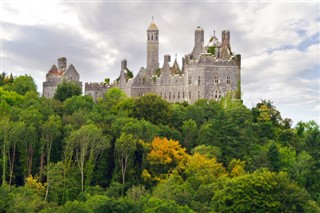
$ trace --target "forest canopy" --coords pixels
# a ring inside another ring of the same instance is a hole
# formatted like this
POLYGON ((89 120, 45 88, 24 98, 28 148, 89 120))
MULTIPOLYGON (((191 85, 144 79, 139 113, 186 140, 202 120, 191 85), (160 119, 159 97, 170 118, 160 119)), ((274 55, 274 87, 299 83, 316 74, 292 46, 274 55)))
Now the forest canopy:
POLYGON ((0 83, 0 212, 205 212, 320 212, 320 127, 315 121, 299 122, 293 127, 291 118, 282 118, 280 113, 270 100, 262 100, 250 109, 241 103, 226 97, 218 101, 201 99, 192 104, 185 103, 169 103, 155 94, 150 94, 137 98, 128 98, 119 88, 112 88, 98 102, 94 102, 90 96, 81 96, 74 87, 62 85, 54 99, 47 99, 37 94, 35 84, 31 76, 14 77, 1 74, 0 83))

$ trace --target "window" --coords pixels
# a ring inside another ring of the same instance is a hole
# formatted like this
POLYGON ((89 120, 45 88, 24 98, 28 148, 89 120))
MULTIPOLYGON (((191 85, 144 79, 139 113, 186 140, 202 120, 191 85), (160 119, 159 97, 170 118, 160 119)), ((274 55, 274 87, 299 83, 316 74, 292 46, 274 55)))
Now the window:
POLYGON ((200 91, 198 91, 198 99, 200 99, 200 91))
POLYGON ((171 92, 169 92, 169 99, 171 99, 171 92))
POLYGON ((191 76, 189 76, 189 78, 188 83, 191 84, 192 78, 191 80, 191 76))
POLYGON ((185 96, 185 92, 183 90, 183 95, 182 97, 184 100, 185 96))
POLYGON ((214 83, 217 84, 219 83, 219 79, 218 75, 215 75, 214 79, 214 83))
POLYGON ((230 84, 230 76, 228 74, 227 79, 227 84, 230 84))
POLYGON ((200 85, 200 84, 201 79, 199 75, 198 77, 198 85, 200 85))
POLYGON ((219 92, 215 91, 215 96, 216 100, 218 97, 218 93, 219 92))
POLYGON ((178 92, 178 99, 180 99, 180 92, 178 92))
POLYGON ((191 91, 189 91, 189 99, 191 99, 191 91))
POLYGON ((175 92, 173 92, 173 99, 175 99, 175 92))
POLYGON ((166 91, 165 94, 164 98, 166 99, 166 91))

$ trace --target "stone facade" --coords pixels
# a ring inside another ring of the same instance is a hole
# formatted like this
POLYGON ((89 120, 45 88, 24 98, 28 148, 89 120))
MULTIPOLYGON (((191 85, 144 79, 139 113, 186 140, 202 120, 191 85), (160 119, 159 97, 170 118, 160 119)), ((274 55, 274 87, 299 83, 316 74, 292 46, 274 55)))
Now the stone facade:
POLYGON ((62 58, 58 58, 58 67, 55 65, 53 65, 46 75, 46 80, 43 84, 43 96, 47 98, 53 98, 53 97, 58 86, 58 84, 62 83, 64 81, 73 81, 77 83, 82 87, 82 82, 80 82, 80 78, 79 74, 75 68, 72 64, 67 68, 67 59, 64 57, 60 57, 62 58))
POLYGON ((147 64, 146 68, 141 68, 136 76, 132 78, 128 78, 126 71, 128 70, 126 60, 121 61, 121 67, 120 76, 115 85, 122 89, 129 97, 140 97, 147 93, 154 93, 160 96, 170 102, 187 102, 192 103, 202 98, 218 100, 229 92, 232 92, 234 99, 240 99, 241 65, 241 55, 236 55, 231 52, 230 37, 230 32, 226 30, 222 31, 222 43, 216 38, 215 33, 211 37, 207 46, 204 46, 204 30, 200 27, 195 28, 195 43, 192 53, 186 55, 182 59, 182 69, 180 69, 176 58, 172 66, 170 66, 171 59, 170 55, 165 55, 163 64, 160 69, 158 63, 159 53, 159 30, 153 21, 147 30, 147 64))
POLYGON ((103 98, 104 94, 113 86, 108 84, 102 83, 85 83, 85 95, 88 95, 92 97, 94 101, 96 101, 100 98, 103 98))

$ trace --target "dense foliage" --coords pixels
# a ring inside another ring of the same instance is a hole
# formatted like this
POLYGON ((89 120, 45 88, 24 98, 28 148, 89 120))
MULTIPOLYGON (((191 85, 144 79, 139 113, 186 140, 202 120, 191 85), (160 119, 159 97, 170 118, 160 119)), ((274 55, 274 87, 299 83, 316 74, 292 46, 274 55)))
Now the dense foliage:
POLYGON ((79 96, 76 88, 61 85, 55 99, 48 99, 38 96, 32 76, 21 76, 14 79, 6 74, 0 74, 0 171, 1 175, 0 198, 0 212, 204 212, 319 212, 320 196, 320 127, 315 121, 300 122, 293 128, 291 119, 281 119, 281 114, 271 102, 263 100, 250 110, 240 102, 225 98, 218 102, 201 99, 193 104, 183 103, 170 104, 152 93, 139 98, 127 98, 123 92, 116 88, 110 89, 106 95, 96 103, 88 96, 79 96), (62 92, 69 90, 68 94, 62 92))

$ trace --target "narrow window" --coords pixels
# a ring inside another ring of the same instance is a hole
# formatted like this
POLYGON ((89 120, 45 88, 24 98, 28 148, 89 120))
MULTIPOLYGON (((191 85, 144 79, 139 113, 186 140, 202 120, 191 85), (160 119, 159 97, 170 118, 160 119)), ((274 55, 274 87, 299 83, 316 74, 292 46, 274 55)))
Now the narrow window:
POLYGON ((165 97, 164 97, 166 100, 166 91, 165 93, 165 97))
POLYGON ((201 79, 199 75, 198 77, 198 85, 200 85, 200 84, 201 79))
POLYGON ((175 92, 173 92, 173 99, 175 99, 175 92))
POLYGON ((191 99, 191 91, 189 91, 189 99, 191 99))
POLYGON ((178 99, 180 99, 180 92, 178 92, 178 99))
POLYGON ((171 99, 171 92, 169 92, 169 99, 171 99))
POLYGON ((219 82, 219 78, 216 74, 214 80, 215 85, 216 84, 220 83, 219 82))
POLYGON ((198 91, 198 99, 200 99, 200 91, 198 91))
POLYGON ((219 98, 218 97, 218 93, 219 92, 215 91, 215 99, 219 98))
POLYGON ((191 80, 192 82, 191 76, 189 76, 189 80, 188 83, 191 84, 191 80))
POLYGON ((185 97, 185 92, 183 90, 183 100, 185 97))
POLYGON ((228 74, 227 79, 227 84, 230 84, 231 80, 230 82, 230 76, 228 74))

